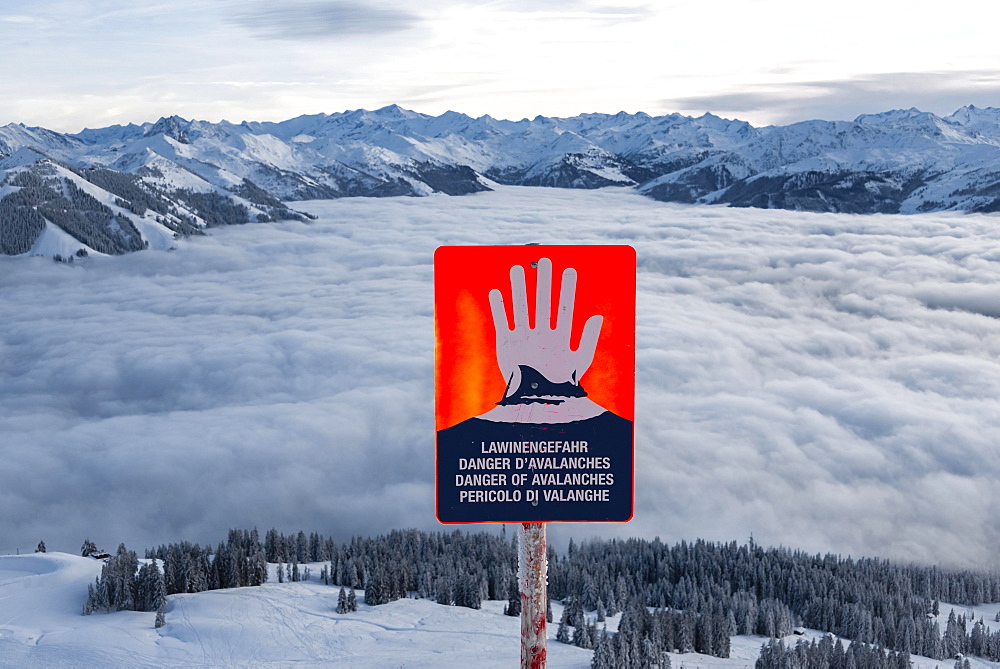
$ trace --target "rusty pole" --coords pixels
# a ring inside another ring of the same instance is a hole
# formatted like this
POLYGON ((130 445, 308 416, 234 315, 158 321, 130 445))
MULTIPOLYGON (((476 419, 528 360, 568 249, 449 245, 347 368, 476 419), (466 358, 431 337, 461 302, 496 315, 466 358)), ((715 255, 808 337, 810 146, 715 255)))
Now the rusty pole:
POLYGON ((547 600, 547 552, 545 523, 522 523, 519 530, 518 545, 518 578, 521 603, 521 669, 543 669, 546 665, 546 622, 547 600))

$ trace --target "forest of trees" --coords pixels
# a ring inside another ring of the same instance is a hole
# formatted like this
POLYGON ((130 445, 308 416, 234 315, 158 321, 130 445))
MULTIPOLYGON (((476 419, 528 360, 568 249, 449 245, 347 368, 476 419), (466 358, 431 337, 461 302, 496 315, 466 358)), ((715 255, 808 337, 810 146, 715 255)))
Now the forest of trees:
POLYGON ((93 585, 88 585, 88 593, 83 608, 83 615, 89 615, 102 610, 106 612, 124 610, 157 612, 156 627, 162 626, 167 593, 164 576, 156 560, 144 564, 140 567, 136 553, 127 549, 124 544, 120 544, 116 554, 106 559, 101 574, 93 585))
POLYGON ((0 254, 15 255, 28 252, 45 228, 45 219, 34 207, 42 202, 46 194, 23 188, 0 199, 0 254))
POLYGON ((829 634, 817 641, 800 641, 793 647, 786 647, 781 640, 772 640, 763 646, 759 657, 755 665, 755 669, 839 669, 909 669, 910 665, 909 653, 895 652, 861 642, 852 643, 845 647, 841 640, 836 640, 829 634))
POLYGON ((209 590, 261 585, 268 580, 267 560, 255 528, 251 531, 230 530, 226 541, 218 544, 214 549, 187 542, 165 545, 146 551, 145 559, 158 559, 164 564, 164 577, 167 594, 203 592, 209 590))
MULTIPOLYGON (((144 168, 138 175, 100 167, 81 168, 49 159, 44 159, 26 169, 10 173, 0 184, 18 188, 0 199, 0 254, 15 255, 29 252, 44 229, 46 219, 86 245, 102 253, 121 254, 146 248, 147 244, 128 217, 115 212, 84 191, 72 178, 60 175, 57 167, 61 167, 112 195, 117 206, 139 216, 154 212, 156 221, 180 236, 204 234, 195 217, 200 217, 207 227, 248 223, 252 220, 249 208, 223 192, 199 192, 184 188, 165 188, 144 180, 142 176, 163 177, 159 170, 144 168)), ((241 185, 231 188, 233 193, 254 203, 267 213, 256 215, 256 221, 281 220, 306 220, 308 216, 294 211, 245 178, 241 185)))
MULTIPOLYGON (((758 667, 901 667, 910 654, 943 660, 965 654, 1000 662, 1000 630, 991 633, 984 624, 951 611, 943 630, 935 618, 941 601, 969 605, 1000 601, 1000 575, 891 564, 884 560, 847 558, 745 544, 698 541, 669 545, 655 539, 570 541, 565 556, 549 548, 549 596, 565 603, 556 640, 594 650, 593 667, 668 666, 667 652, 729 656, 732 635, 760 634, 777 640, 800 625, 855 641, 846 646, 830 637, 789 647, 775 642, 764 645, 758 667), (601 623, 621 611, 617 633, 608 633, 601 623)), ((278 564, 279 580, 310 580, 307 564, 323 563, 319 580, 341 590, 334 608, 343 613, 357 608, 355 589, 363 589, 365 604, 378 605, 412 595, 447 605, 480 608, 484 600, 506 600, 505 613, 518 616, 516 545, 504 534, 399 530, 375 537, 355 537, 342 545, 318 533, 268 531, 262 539, 255 530, 234 530, 214 548, 187 543, 164 545, 146 552, 148 574, 142 576, 133 555, 121 545, 88 597, 89 612, 155 605, 148 592, 162 563, 162 584, 165 594, 264 584, 267 579, 267 563, 278 564)))
POLYGON ((206 226, 211 227, 244 224, 250 222, 250 214, 246 206, 237 203, 229 197, 213 192, 199 192, 188 189, 175 189, 169 192, 170 197, 183 203, 205 221, 206 226))
POLYGON ((835 555, 814 555, 786 549, 763 548, 751 542, 745 545, 682 541, 672 547, 659 541, 631 540, 570 543, 568 554, 550 573, 549 592, 556 598, 581 597, 587 610, 601 605, 619 607, 635 598, 645 606, 695 612, 699 618, 724 618, 731 634, 760 634, 773 637, 788 635, 796 624, 890 650, 942 659, 964 652, 1000 659, 1000 631, 988 636, 981 627, 972 641, 976 626, 958 615, 943 631, 931 617, 940 601, 971 605, 1000 601, 1000 576, 963 571, 948 572, 935 567, 896 566, 884 560, 843 558, 835 555))
POLYGON ((148 210, 164 215, 170 213, 169 205, 154 193, 150 191, 140 176, 99 167, 83 168, 75 168, 69 165, 64 166, 91 183, 118 197, 120 206, 140 216, 148 210))
MULTIPOLYGON (((156 220, 181 235, 204 234, 190 216, 182 215, 170 201, 183 202, 191 211, 201 217, 209 227, 250 223, 250 214, 248 208, 225 195, 213 192, 198 192, 187 189, 159 190, 144 181, 141 174, 132 174, 99 167, 81 169, 66 165, 68 169, 90 182, 116 196, 116 204, 140 216, 149 210, 159 214, 156 220)), ((304 216, 292 211, 282 202, 246 178, 241 184, 230 189, 235 194, 259 206, 270 213, 261 220, 305 220, 304 216)), ((163 177, 159 170, 146 170, 146 174, 163 177)))
MULTIPOLYGON (((244 178, 241 184, 230 188, 232 192, 259 206, 269 213, 270 220, 295 220, 304 221, 312 216, 290 210, 285 204, 257 185, 251 180, 244 178)), ((263 222, 262 218, 258 217, 258 221, 263 222)))
POLYGON ((0 199, 0 243, 4 252, 10 254, 27 252, 41 233, 47 219, 84 244, 102 253, 120 254, 145 248, 146 243, 128 218, 117 214, 78 187, 73 181, 48 175, 44 167, 33 170, 25 170, 18 173, 8 183, 20 189, 0 199))

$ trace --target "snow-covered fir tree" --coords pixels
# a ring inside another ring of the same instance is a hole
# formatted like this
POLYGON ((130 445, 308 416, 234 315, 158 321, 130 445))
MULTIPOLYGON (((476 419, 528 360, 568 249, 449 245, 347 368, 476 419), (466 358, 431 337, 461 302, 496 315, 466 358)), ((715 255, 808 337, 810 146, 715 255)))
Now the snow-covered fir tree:
POLYGON ((81 556, 88 557, 92 554, 97 552, 97 547, 88 537, 83 543, 81 549, 81 556))
POLYGON ((357 600, 356 593, 353 587, 348 589, 347 604, 347 608, 348 612, 357 612, 357 600))

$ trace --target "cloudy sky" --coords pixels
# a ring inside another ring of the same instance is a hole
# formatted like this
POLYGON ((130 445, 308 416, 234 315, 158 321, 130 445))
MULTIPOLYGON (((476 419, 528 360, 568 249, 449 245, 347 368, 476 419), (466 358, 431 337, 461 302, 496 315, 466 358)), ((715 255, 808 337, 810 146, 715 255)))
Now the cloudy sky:
POLYGON ((945 115, 964 105, 1000 106, 1000 42, 994 38, 994 22, 941 12, 940 3, 921 0, 849 0, 809 8, 794 0, 722 0, 712 3, 611 0, 425 0, 419 3, 390 0, 88 0, 11 0, 0 6, 0 36, 5 64, 0 109, 0 124, 18 122, 71 132, 118 123, 151 121, 169 114, 208 120, 281 120, 302 114, 379 107, 393 103, 434 115, 448 110, 513 119, 543 115, 569 116, 585 112, 714 113, 762 125, 812 119, 851 119, 860 114, 910 106, 945 115))
POLYGON ((550 525, 554 541, 602 535, 745 541, 751 534, 760 544, 967 566, 996 566, 1000 535, 1000 411, 1000 238, 995 217, 979 215, 860 216, 674 205, 655 202, 628 190, 583 191, 505 188, 465 197, 351 199, 299 205, 320 220, 214 229, 211 236, 186 239, 173 252, 150 251, 68 265, 41 258, 0 258, 0 553, 31 549, 43 538, 51 550, 76 551, 86 537, 112 548, 122 541, 137 549, 169 541, 217 542, 229 527, 318 531, 341 539, 407 527, 442 530, 434 517, 432 253, 439 244, 542 243, 631 243, 639 254, 636 518, 628 524, 550 525))

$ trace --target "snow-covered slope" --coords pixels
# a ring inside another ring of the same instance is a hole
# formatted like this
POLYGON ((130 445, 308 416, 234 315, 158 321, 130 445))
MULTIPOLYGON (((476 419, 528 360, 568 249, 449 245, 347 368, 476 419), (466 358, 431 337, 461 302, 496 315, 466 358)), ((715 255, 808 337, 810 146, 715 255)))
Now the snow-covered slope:
MULTIPOLYGON (((165 626, 154 629, 155 614, 124 611, 108 614, 80 615, 88 586, 100 572, 102 562, 60 553, 0 557, 0 667, 153 667, 228 666, 423 667, 516 667, 519 655, 519 619, 501 615, 504 602, 486 602, 482 610, 438 605, 428 600, 404 599, 372 608, 361 603, 356 613, 336 614, 337 589, 315 581, 278 584, 272 572, 270 582, 262 586, 169 596, 165 626)), ((549 655, 551 667, 589 667, 591 652, 552 641, 549 655)))
POLYGON ((245 180, 233 178, 227 187, 217 186, 179 164, 147 149, 130 156, 128 160, 135 174, 102 167, 82 168, 41 155, 35 148, 22 147, 0 162, 0 255, 45 255, 60 258, 82 257, 92 253, 119 254, 148 248, 169 249, 177 237, 199 233, 208 226, 302 217, 245 180))
MULTIPOLYGON (((520 650, 520 619, 501 615, 504 602, 486 601, 481 610, 439 605, 429 600, 405 599, 374 607, 360 603, 357 613, 336 614, 337 589, 316 581, 276 584, 273 564, 270 582, 262 586, 169 596, 164 627, 154 628, 155 614, 126 611, 80 615, 88 586, 101 571, 102 561, 60 553, 37 554, 0 557, 0 667, 179 667, 202 666, 443 667, 516 667, 520 650)), ((758 636, 733 636, 731 657, 724 659, 693 653, 671 653, 672 666, 742 668, 754 663, 766 638, 758 636)), ((548 626, 548 667, 589 668, 593 652, 555 641, 556 624, 548 626)), ((916 656, 911 657, 913 669, 931 669, 945 663, 916 656)), ((820 633, 805 629, 803 636, 785 637, 786 645, 819 637, 820 633)), ((998 609, 995 603, 970 611, 976 619, 998 609)), ((971 667, 992 667, 990 663, 970 657, 971 667)), ((615 632, 620 615, 608 619, 608 631, 615 632)), ((942 603, 942 622, 953 607, 942 603)), ((552 607, 559 618, 562 607, 557 601, 552 607)), ((955 607, 958 613, 967 613, 967 607, 955 607)))

